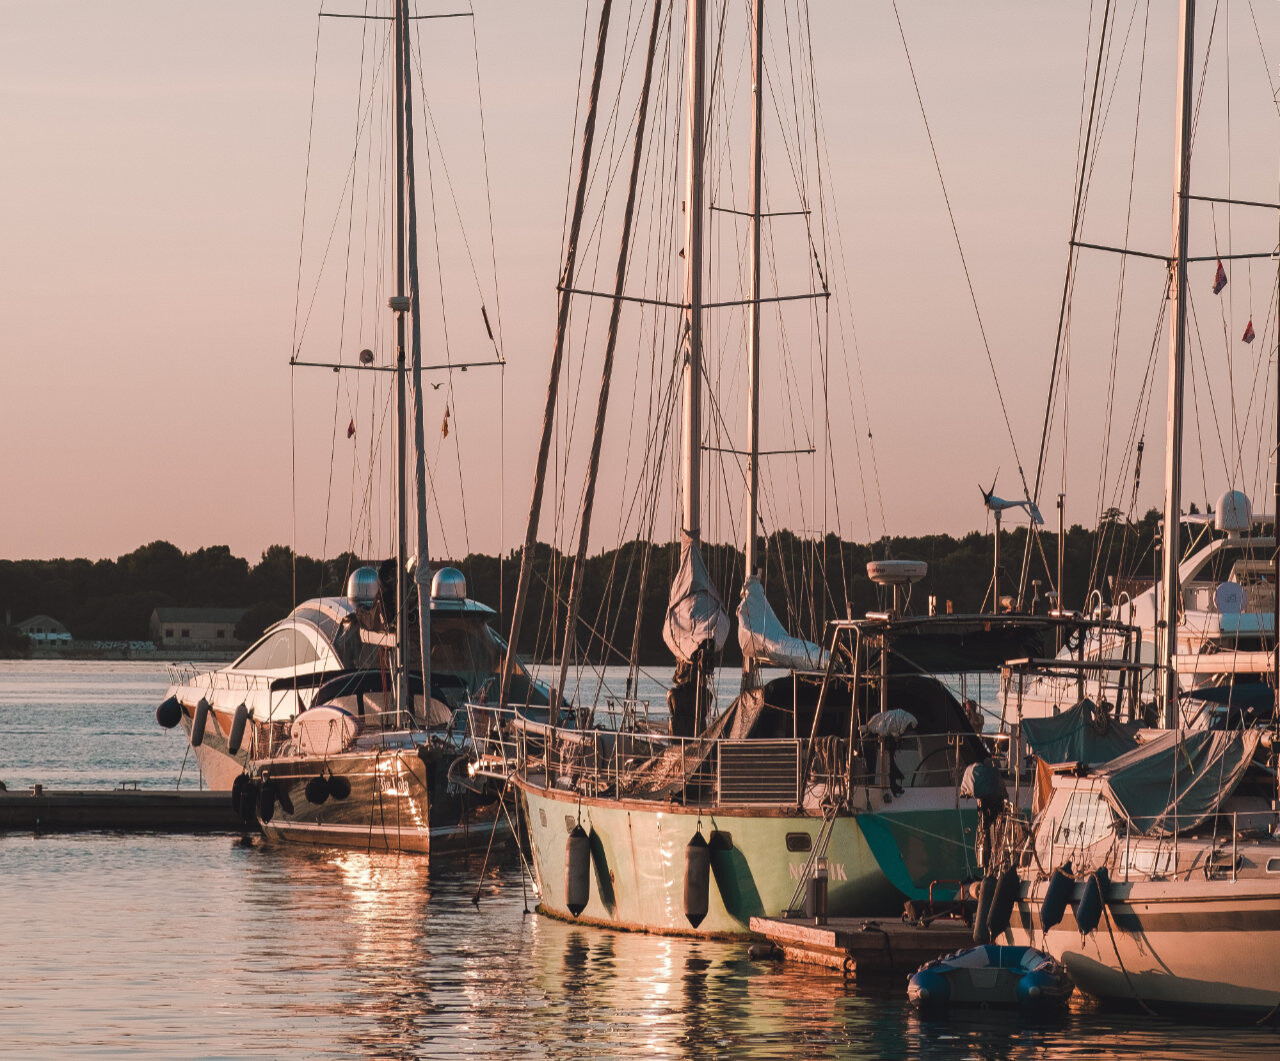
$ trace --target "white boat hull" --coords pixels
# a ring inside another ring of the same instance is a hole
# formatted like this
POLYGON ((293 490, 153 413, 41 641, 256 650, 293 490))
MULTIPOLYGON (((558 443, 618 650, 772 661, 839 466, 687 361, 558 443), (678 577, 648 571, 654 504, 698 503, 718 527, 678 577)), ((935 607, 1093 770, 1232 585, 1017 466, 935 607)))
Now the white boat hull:
POLYGON ((1280 878, 1275 879, 1144 881, 1112 884, 1112 899, 1097 929, 1082 938, 1070 905, 1061 922, 1047 933, 1040 932, 1040 907, 1048 882, 1033 883, 1015 909, 1008 940, 1043 948, 1063 962, 1076 985, 1085 993, 1104 1000, 1206 1009, 1268 1012, 1280 1005, 1280 878))

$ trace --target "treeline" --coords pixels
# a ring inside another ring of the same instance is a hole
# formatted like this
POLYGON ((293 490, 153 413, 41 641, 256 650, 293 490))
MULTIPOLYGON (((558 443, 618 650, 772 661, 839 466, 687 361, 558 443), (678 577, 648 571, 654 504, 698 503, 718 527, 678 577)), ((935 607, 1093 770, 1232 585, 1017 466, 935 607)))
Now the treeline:
MULTIPOLYGON (((247 608, 236 635, 248 642, 289 611, 297 600, 343 593, 348 573, 364 561, 349 553, 324 561, 296 555, 286 546, 272 545, 254 565, 220 545, 185 553, 168 542, 155 541, 115 560, 0 560, 0 605, 7 625, 43 612, 63 622, 78 640, 147 640, 152 610, 168 606, 247 608)), ((794 633, 816 638, 826 620, 885 607, 880 591, 865 575, 868 560, 889 558, 927 560, 929 573, 913 590, 911 611, 923 613, 929 596, 961 613, 990 606, 993 535, 974 532, 959 538, 943 535, 887 538, 865 545, 836 539, 802 539, 784 530, 760 542, 765 585, 772 607, 794 633)), ((577 652, 593 660, 625 662, 635 641, 642 662, 659 666, 671 658, 661 639, 669 585, 679 563, 679 545, 631 542, 587 560, 581 582, 577 652)), ((1151 576, 1159 515, 1153 510, 1136 524, 1110 518, 1095 532, 1072 526, 1064 540, 1064 605, 1080 609, 1094 587, 1109 596, 1112 576, 1151 576)), ((561 650, 571 562, 549 546, 537 547, 531 587, 518 642, 521 653, 537 659, 555 658, 561 650)), ((467 578, 469 596, 499 610, 498 630, 507 636, 519 572, 518 553, 499 558, 476 554, 452 562, 467 578)), ((732 612, 743 576, 741 551, 729 545, 703 546, 707 567, 732 612)), ((1039 582, 1040 611, 1056 575, 1058 535, 1042 533, 1034 544, 1030 579, 1039 582)), ((1016 591, 1027 531, 1020 527, 1001 534, 1002 594, 1016 591)), ((736 640, 731 637, 725 662, 736 658, 736 640)), ((11 627, 0 645, 14 642, 11 627)))

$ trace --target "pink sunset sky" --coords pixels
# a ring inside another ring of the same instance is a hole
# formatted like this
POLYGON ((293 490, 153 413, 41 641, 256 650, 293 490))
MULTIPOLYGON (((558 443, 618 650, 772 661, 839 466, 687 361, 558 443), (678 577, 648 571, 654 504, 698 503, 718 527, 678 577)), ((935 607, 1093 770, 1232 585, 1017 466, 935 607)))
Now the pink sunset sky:
MULTIPOLYGON (((188 550, 221 543, 251 560, 277 541, 316 556, 360 543, 348 519, 351 473, 329 474, 333 426, 343 444, 349 410, 334 400, 331 373, 305 378, 290 371, 309 130, 312 147, 304 276, 311 277, 351 148, 346 59, 356 31, 326 19, 316 68, 316 3, 69 0, 58 5, 8 4, 0 34, 0 189, 0 332, 4 366, 1 558, 114 557, 159 537, 188 550)), ((871 534, 957 533, 989 527, 976 486, 1000 472, 999 494, 1020 497, 1016 468, 889 1, 814 0, 808 5, 849 289, 840 293, 856 326, 884 509, 871 534)), ((1091 15, 1088 2, 900 0, 898 5, 1022 463, 1034 472, 1066 257, 1091 15)), ((466 496, 466 517, 446 516, 440 554, 509 549, 522 539, 553 334, 584 19, 582 3, 474 2, 506 371, 454 374, 450 412, 466 496)), ((1186 497, 1211 502, 1229 481, 1256 496, 1269 479, 1274 413, 1274 264, 1235 262, 1226 294, 1212 298, 1213 263, 1194 267, 1192 282, 1204 348, 1197 358, 1186 497), (1238 341, 1251 317, 1260 341, 1238 341)), ((1130 160, 1136 158, 1130 245, 1160 254, 1168 250, 1177 5, 1151 5, 1136 156, 1133 106, 1145 8, 1119 4, 1116 56, 1129 33, 1124 66, 1106 98, 1106 125, 1083 238, 1103 244, 1123 241, 1130 160)), ((1218 11, 1197 128, 1193 183, 1198 194, 1277 201, 1280 4, 1238 2, 1218 11)), ((1095 255, 1083 265, 1076 295, 1067 461, 1055 449, 1041 507, 1052 522, 1053 497, 1065 488, 1070 522, 1091 523, 1101 506, 1098 479, 1119 258, 1095 255)), ((429 102, 457 156, 447 158, 477 252, 481 285, 492 284, 488 223, 481 194, 472 27, 461 19, 419 29, 429 102)), ((1130 262, 1110 449, 1123 450, 1152 339, 1163 273, 1159 262, 1130 262)), ((1276 246, 1276 211, 1200 207, 1194 212, 1193 254, 1263 251, 1276 246)), ((1139 509, 1159 504, 1166 344, 1161 338, 1153 400, 1142 430, 1147 449, 1139 509)), ((437 436, 447 390, 428 393, 426 422, 437 436)), ((1202 3, 1199 64, 1215 9, 1202 3)), ((848 506, 861 512, 857 473, 849 470, 848 506)), ((308 334, 322 337, 333 315, 318 311, 308 334)), ((865 540, 868 526, 850 519, 838 532, 865 540)), ((475 323, 474 302, 457 313, 475 323)))

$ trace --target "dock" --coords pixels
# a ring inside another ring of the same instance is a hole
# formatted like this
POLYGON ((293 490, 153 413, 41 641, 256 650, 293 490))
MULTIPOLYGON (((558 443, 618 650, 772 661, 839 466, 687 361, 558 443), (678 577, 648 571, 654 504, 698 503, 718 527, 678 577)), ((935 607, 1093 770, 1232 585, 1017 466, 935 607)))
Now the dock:
POLYGON ((818 965, 842 971, 849 978, 876 979, 910 975, 926 962, 972 945, 972 927, 960 919, 940 918, 925 925, 906 923, 898 919, 830 918, 819 924, 813 919, 751 917, 750 928, 781 950, 784 960, 818 965))
POLYGON ((126 787, 103 791, 49 790, 36 786, 29 790, 0 792, 0 832, 58 833, 90 831, 186 833, 241 833, 245 828, 231 806, 230 793, 225 791, 148 790, 126 787))

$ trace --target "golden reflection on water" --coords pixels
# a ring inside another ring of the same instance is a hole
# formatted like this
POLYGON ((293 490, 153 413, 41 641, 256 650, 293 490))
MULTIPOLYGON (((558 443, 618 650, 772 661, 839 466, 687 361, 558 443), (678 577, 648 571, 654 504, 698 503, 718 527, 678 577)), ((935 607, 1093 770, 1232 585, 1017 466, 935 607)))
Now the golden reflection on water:
POLYGON ((420 856, 267 846, 240 848, 227 838, 0 836, 0 902, 7 918, 0 936, 0 1056, 25 1058, 73 1056, 399 1058, 691 1058, 722 1057, 1062 1059, 1105 1055, 1214 1058, 1227 1054, 1276 1056, 1280 1035, 1268 1029, 1195 1027, 1079 1007, 1044 1025, 996 1012, 923 1023, 907 1007, 900 984, 870 991, 821 970, 748 961, 745 945, 604 931, 524 913, 529 895, 516 863, 439 860, 434 869, 420 856))

